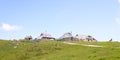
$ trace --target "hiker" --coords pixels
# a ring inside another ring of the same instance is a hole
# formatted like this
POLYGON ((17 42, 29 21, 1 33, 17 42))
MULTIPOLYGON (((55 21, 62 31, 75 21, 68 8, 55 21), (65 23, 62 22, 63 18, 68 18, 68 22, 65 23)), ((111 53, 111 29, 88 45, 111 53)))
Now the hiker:
POLYGON ((108 41, 111 42, 112 42, 112 38, 108 41))

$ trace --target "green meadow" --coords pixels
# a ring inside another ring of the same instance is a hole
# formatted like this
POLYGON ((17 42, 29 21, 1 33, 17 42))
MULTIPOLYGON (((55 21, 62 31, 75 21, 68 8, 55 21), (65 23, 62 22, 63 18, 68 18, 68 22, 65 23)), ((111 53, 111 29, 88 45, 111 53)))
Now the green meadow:
POLYGON ((21 40, 17 41, 0 40, 0 60, 120 60, 120 43, 118 42, 85 42, 69 41, 38 41, 30 42, 21 40), (99 47, 83 46, 84 45, 95 45, 102 46, 104 47, 99 47), (76 45, 62 43, 65 42, 76 43, 76 45))

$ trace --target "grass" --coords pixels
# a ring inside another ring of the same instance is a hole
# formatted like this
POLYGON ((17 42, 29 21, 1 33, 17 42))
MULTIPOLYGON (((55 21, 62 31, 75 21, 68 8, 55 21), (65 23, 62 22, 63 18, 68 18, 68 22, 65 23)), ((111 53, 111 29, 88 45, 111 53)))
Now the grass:
POLYGON ((79 45, 70 45, 62 43, 65 41, 43 41, 33 42, 19 41, 15 41, 11 42, 6 40, 0 40, 0 60, 120 60, 120 49, 119 47, 120 43, 118 42, 96 42, 98 43, 94 42, 83 42, 71 41, 67 41, 65 42, 70 42, 80 44, 88 44, 95 45, 106 46, 101 48, 90 47, 79 45), (15 43, 19 43, 18 45, 15 43))

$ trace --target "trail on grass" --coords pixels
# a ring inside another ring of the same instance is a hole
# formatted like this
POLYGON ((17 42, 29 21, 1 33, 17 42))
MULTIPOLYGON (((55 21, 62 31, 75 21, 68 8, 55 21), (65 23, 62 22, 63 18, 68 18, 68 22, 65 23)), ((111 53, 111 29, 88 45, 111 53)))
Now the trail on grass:
POLYGON ((104 46, 95 45, 85 44, 81 44, 68 42, 63 42, 63 43, 71 45, 78 45, 91 47, 106 47, 104 46))

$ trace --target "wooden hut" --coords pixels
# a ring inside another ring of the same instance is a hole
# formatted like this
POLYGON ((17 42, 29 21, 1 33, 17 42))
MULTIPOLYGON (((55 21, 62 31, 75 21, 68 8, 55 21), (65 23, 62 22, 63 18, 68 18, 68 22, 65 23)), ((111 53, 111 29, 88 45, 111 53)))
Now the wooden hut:
POLYGON ((72 34, 68 32, 69 33, 66 33, 59 38, 59 40, 73 40, 73 38, 72 34))
POLYGON ((54 40, 56 39, 49 34, 45 33, 41 33, 40 36, 39 36, 35 39, 40 40, 54 40))

